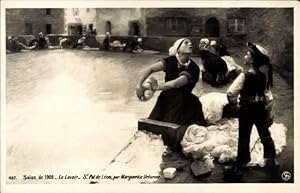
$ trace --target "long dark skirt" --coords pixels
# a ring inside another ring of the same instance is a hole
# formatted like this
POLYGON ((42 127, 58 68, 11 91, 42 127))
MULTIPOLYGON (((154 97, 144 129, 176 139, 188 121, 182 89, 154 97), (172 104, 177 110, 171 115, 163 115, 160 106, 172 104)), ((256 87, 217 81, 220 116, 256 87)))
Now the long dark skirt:
POLYGON ((182 90, 178 90, 173 90, 163 91, 159 96, 157 100, 156 104, 151 113, 149 119, 173 123, 177 124, 182 125, 177 131, 176 139, 171 139, 175 142, 171 146, 171 148, 177 148, 188 126, 192 124, 206 125, 202 109, 202 105, 198 97, 197 97, 191 93, 185 92, 180 91, 182 90))

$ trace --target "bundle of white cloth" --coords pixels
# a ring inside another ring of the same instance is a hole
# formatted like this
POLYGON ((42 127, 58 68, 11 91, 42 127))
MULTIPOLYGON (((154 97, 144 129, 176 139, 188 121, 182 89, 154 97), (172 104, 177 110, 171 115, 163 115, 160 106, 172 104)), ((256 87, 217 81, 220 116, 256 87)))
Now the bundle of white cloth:
POLYGON ((221 120, 223 112, 223 109, 226 104, 228 104, 227 96, 226 93, 222 93, 212 92, 201 96, 199 99, 202 104, 202 109, 204 116, 205 120, 209 123, 214 124, 221 120))
POLYGON ((243 70, 243 68, 239 65, 237 64, 233 58, 233 57, 225 55, 225 56, 220 57, 226 62, 228 70, 228 72, 236 70, 237 71, 242 72, 243 70))
MULTIPOLYGON (((194 159, 202 159, 208 156, 210 156, 216 160, 220 163, 226 163, 231 162, 236 160, 237 153, 238 137, 238 119, 234 118, 235 119, 228 119, 224 120, 222 124, 205 127, 194 124, 194 125, 189 126, 181 142, 182 149, 184 154, 188 157, 192 157, 194 159)), ((255 165, 262 166, 264 165, 263 152, 263 146, 259 139, 259 135, 258 134, 255 126, 253 126, 251 136, 250 144, 251 156, 251 160, 249 165, 255 165)), ((276 155, 280 154, 283 150, 286 145, 286 137, 287 129, 281 122, 280 124, 274 123, 269 129, 273 140, 275 145, 276 155)))

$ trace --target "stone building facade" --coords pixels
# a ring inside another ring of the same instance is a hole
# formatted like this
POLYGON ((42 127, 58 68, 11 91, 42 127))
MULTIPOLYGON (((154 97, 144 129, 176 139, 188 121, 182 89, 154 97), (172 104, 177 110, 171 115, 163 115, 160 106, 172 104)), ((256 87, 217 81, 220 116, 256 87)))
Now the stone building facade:
POLYGON ((27 9, 21 8, 23 9, 8 8, 10 9, 6 9, 6 35, 36 35, 40 32, 43 32, 45 34, 62 34, 64 31, 64 9, 41 9, 39 8, 27 9))
POLYGON ((6 35, 26 35, 31 34, 35 35, 41 31, 47 34, 57 34, 82 35, 87 32, 92 31, 99 35, 103 35, 107 31, 111 32, 112 38, 125 42, 134 35, 143 37, 143 45, 145 49, 158 50, 166 53, 175 40, 181 37, 187 37, 192 40, 195 48, 194 53, 198 50, 197 46, 201 38, 205 38, 214 39, 226 45, 235 57, 242 60, 246 50, 245 43, 249 41, 260 44, 268 49, 270 56, 275 68, 279 71, 293 83, 294 33, 294 12, 293 8, 92 8, 78 8, 73 9, 6 9, 6 35))
POLYGON ((96 9, 94 8, 66 8, 65 11, 65 16, 64 21, 65 25, 64 26, 64 30, 65 34, 72 35, 80 35, 93 33, 97 33, 96 24, 96 9))
POLYGON ((146 14, 147 35, 150 36, 164 35, 165 36, 174 36, 197 37, 220 37, 220 35, 227 33, 226 27, 227 19, 226 15, 228 11, 224 9, 210 9, 176 8, 161 8, 157 9, 151 8, 153 9, 146 9, 146 14))
POLYGON ((109 32, 114 36, 134 36, 132 35, 144 36, 145 34, 145 20, 144 9, 142 8, 98 8, 96 11, 97 19, 96 17, 97 25, 96 23, 97 27, 98 34, 105 34, 105 32, 109 32))
POLYGON ((106 32, 110 32, 114 36, 142 35, 144 35, 144 20, 143 9, 137 8, 69 8, 65 10, 65 33, 71 35, 82 35, 89 31, 96 30, 96 34, 100 35, 106 32))

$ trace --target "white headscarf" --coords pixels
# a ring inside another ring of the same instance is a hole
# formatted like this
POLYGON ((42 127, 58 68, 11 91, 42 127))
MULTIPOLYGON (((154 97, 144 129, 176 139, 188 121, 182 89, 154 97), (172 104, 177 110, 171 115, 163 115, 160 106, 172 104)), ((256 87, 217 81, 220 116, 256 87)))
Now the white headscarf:
POLYGON ((213 40, 210 42, 210 46, 214 46, 218 44, 217 43, 215 40, 213 40))
POLYGON ((175 55, 174 56, 178 53, 178 51, 182 44, 185 39, 186 41, 186 38, 181 38, 177 40, 176 40, 172 47, 169 48, 169 55, 171 56, 175 55))
POLYGON ((199 43, 206 43, 204 44, 209 45, 209 39, 205 38, 202 39, 201 38, 199 43))

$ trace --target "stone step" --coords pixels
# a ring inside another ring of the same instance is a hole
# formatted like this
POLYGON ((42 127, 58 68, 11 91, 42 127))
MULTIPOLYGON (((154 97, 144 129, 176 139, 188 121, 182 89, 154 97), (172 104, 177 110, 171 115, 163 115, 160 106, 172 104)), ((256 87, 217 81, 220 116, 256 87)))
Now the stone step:
POLYGON ((173 145, 176 140, 176 134, 178 129, 181 125, 176 124, 167 122, 159 121, 145 118, 143 119, 139 119, 138 122, 138 130, 146 131, 151 132, 155 134, 159 134, 161 135, 165 145, 173 145))
POLYGON ((212 170, 212 168, 206 163, 202 161, 197 161, 199 160, 195 161, 190 165, 192 166, 190 166, 193 173, 196 177, 205 176, 211 174, 212 170))

